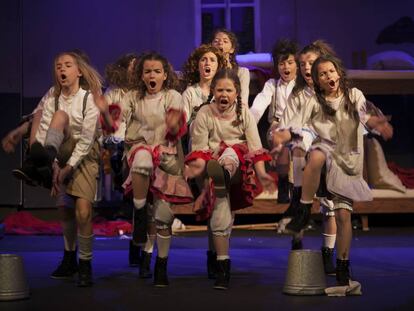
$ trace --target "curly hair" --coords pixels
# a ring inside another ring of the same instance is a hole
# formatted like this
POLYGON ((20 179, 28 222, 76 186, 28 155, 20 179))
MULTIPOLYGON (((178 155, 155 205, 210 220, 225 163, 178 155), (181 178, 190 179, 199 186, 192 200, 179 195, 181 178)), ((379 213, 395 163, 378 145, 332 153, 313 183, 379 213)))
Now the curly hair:
MULTIPOLYGON (((336 57, 336 53, 332 47, 329 44, 322 40, 317 40, 304 47, 298 54, 298 58, 302 55, 309 53, 309 52, 314 53, 318 56, 317 57, 324 55, 331 55, 336 57)), ((296 95, 302 90, 304 89, 307 84, 302 74, 298 74, 296 78, 295 85, 292 91, 293 94, 296 95)))
POLYGON ((229 54, 229 62, 231 66, 231 68, 237 70, 239 66, 237 62, 236 57, 239 47, 238 40, 236 34, 229 30, 224 28, 219 28, 214 31, 210 40, 212 44, 214 40, 217 35, 217 34, 222 33, 226 34, 229 38, 232 45, 233 51, 234 52, 229 54))
POLYGON ((157 61, 161 62, 164 71, 167 77, 163 84, 163 89, 178 89, 178 80, 177 75, 173 69, 172 65, 168 61, 165 57, 160 54, 156 52, 149 52, 143 54, 139 56, 138 61, 133 74, 135 78, 132 87, 138 90, 138 96, 140 99, 144 98, 147 88, 143 80, 142 79, 144 63, 147 61, 157 61))
POLYGON ((328 54, 320 56, 314 63, 312 67, 311 72, 312 77, 316 96, 324 112, 328 116, 335 116, 336 111, 328 105, 325 96, 324 91, 321 87, 319 83, 319 76, 318 67, 320 64, 329 62, 333 64, 339 76, 339 88, 343 93, 345 100, 345 109, 349 116, 355 120, 359 120, 359 116, 356 108, 356 104, 351 101, 349 94, 350 87, 350 83, 348 79, 346 74, 346 70, 342 63, 340 59, 334 56, 328 54))
POLYGON ((241 86, 239 78, 236 71, 233 69, 228 68, 224 68, 219 71, 215 75, 211 84, 210 90, 210 94, 208 98, 206 103, 203 103, 203 105, 211 103, 213 97, 213 93, 218 81, 222 79, 228 79, 232 80, 237 93, 237 104, 236 109, 237 119, 232 122, 232 125, 235 127, 239 126, 242 122, 242 103, 240 94, 241 90, 241 86))
POLYGON ((297 59, 296 55, 298 50, 298 45, 295 41, 288 39, 279 39, 274 46, 272 50, 272 56, 273 66, 274 76, 278 78, 279 75, 278 70, 278 63, 284 61, 288 59, 290 55, 294 55, 296 63, 297 59))
MULTIPOLYGON (((109 86, 113 86, 124 89, 129 89, 133 83, 131 78, 128 73, 128 69, 132 61, 139 59, 137 55, 132 53, 127 53, 129 54, 122 55, 115 63, 109 64, 105 67, 105 80, 109 86)), ((134 65, 136 67, 136 61, 134 65)))
POLYGON ((72 57, 82 75, 79 79, 79 84, 81 88, 85 90, 89 90, 93 93, 100 93, 102 90, 102 79, 97 70, 94 69, 87 61, 87 59, 84 59, 84 56, 72 51, 59 53, 56 57, 55 56, 53 69, 54 83, 54 91, 53 95, 56 97, 60 95, 62 88, 56 75, 56 64, 59 58, 65 55, 72 57))
POLYGON ((205 54, 210 52, 215 54, 217 58, 218 65, 217 70, 219 70, 224 67, 225 60, 223 55, 221 51, 217 48, 209 44, 203 44, 194 50, 190 55, 183 67, 183 78, 187 86, 188 85, 192 85, 196 83, 200 82, 199 63, 201 59, 205 54))

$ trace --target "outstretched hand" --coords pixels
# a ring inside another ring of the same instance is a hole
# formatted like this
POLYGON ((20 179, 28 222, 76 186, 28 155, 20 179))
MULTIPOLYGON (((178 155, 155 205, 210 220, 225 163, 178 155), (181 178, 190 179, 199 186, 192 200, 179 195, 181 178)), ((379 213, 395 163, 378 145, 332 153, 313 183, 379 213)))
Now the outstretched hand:
POLYGON ((103 114, 107 113, 109 109, 108 104, 104 96, 104 95, 98 93, 94 93, 93 96, 95 104, 99 111, 103 114))
POLYGON ((2 144, 3 150, 7 153, 11 153, 15 151, 15 148, 17 144, 18 144, 22 137, 22 136, 18 130, 14 130, 10 132, 2 139, 2 144))
POLYGON ((393 129, 392 125, 388 122, 391 118, 389 117, 384 116, 382 117, 373 118, 373 120, 372 125, 375 130, 379 132, 384 140, 388 140, 392 138, 393 134, 393 129))
POLYGON ((273 192, 276 190, 275 181, 273 177, 267 173, 263 173, 265 174, 258 175, 258 177, 265 191, 272 192, 273 192))
POLYGON ((167 112, 166 117, 166 124, 168 129, 173 133, 178 132, 180 125, 179 123, 181 118, 181 114, 182 112, 178 110, 171 110, 167 112))

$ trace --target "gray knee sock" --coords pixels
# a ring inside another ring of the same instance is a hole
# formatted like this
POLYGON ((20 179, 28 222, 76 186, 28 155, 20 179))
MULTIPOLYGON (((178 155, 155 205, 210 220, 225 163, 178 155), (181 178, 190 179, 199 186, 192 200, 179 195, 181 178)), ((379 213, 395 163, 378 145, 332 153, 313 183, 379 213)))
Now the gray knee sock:
POLYGON ((94 235, 93 234, 89 236, 83 236, 79 234, 78 235, 79 255, 79 259, 86 260, 92 260, 92 251, 93 239, 94 235))
POLYGON ((64 136, 63 132, 53 128, 49 128, 47 132, 47 133, 44 146, 51 146, 53 147, 58 151, 63 141, 64 137, 64 136))

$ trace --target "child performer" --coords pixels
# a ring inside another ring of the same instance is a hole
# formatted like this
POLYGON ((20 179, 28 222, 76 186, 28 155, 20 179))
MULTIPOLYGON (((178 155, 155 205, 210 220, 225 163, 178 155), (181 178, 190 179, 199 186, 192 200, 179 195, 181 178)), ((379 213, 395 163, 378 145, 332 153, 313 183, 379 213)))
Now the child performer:
MULTIPOLYGON (((35 138, 42 114, 44 104, 48 99, 49 97, 53 97, 54 88, 52 86, 42 98, 34 110, 28 115, 23 116, 18 127, 10 131, 2 140, 2 144, 3 150, 7 153, 13 153, 17 145, 22 139, 22 138, 27 136, 29 138, 28 145, 29 148, 35 142, 35 138)), ((88 56, 83 50, 75 49, 70 51, 77 54, 78 54, 86 63, 90 65, 90 61, 88 56)))
MULTIPOLYGON (((283 39, 278 41, 272 51, 272 56, 274 69, 280 77, 279 79, 273 78, 268 80, 265 84, 262 92, 257 95, 250 110, 258 123, 268 106, 270 105, 268 120, 270 124, 270 130, 274 129, 278 127, 284 111, 287 105, 288 99, 295 84, 295 80, 297 73, 296 55, 298 48, 296 43, 290 40, 283 39)), ((288 176, 289 168, 289 151, 286 147, 275 162, 278 175, 278 194, 277 203, 289 203, 289 180, 288 176)))
POLYGON ((201 105, 206 102, 210 92, 211 83, 217 71, 224 67, 224 60, 223 55, 219 49, 210 45, 205 45, 203 44, 192 52, 184 66, 183 72, 185 81, 188 86, 182 95, 183 99, 184 111, 186 112, 187 122, 189 124, 194 120, 197 112, 201 105))
POLYGON ((238 76, 240 81, 241 89, 240 98, 241 96, 242 103, 248 104, 249 96, 249 92, 250 74, 248 69, 244 67, 239 67, 236 58, 237 53, 238 49, 238 41, 236 35, 232 32, 226 29, 217 29, 213 34, 211 44, 221 50, 225 58, 227 67, 236 70, 238 76))
MULTIPOLYGON (((170 63, 162 56, 155 53, 149 53, 140 57, 137 67, 138 89, 128 93, 124 99, 130 109, 130 119, 127 123, 125 142, 129 148, 127 157, 130 170, 130 174, 124 185, 127 193, 132 189, 134 208, 134 224, 133 241, 137 244, 147 242, 147 222, 156 224, 156 239, 158 252, 154 270, 154 285, 158 287, 168 287, 167 264, 172 232, 171 226, 175 217, 171 208, 171 203, 186 203, 192 201, 192 194, 183 177, 183 157, 177 153, 177 143, 186 130, 185 114, 182 108, 182 99, 180 94, 173 89, 176 84, 176 78, 170 63), (151 208, 147 202, 149 191, 151 190, 154 202, 151 208)), ((148 267, 151 254, 147 252, 148 259, 144 259, 148 267)), ((155 238, 155 232, 149 234, 151 240, 154 235, 153 245, 155 238)))
POLYGON ((44 105, 39 127, 36 134, 36 141, 32 144, 30 152, 21 170, 14 170, 14 175, 22 180, 35 179, 41 184, 52 189, 51 194, 57 197, 57 206, 61 208, 63 217, 62 222, 65 249, 62 262, 52 274, 52 278, 65 278, 72 277, 78 271, 78 286, 84 287, 92 285, 92 270, 91 266, 92 254, 93 233, 91 220, 92 216, 92 205, 96 191, 96 179, 98 175, 99 161, 99 145, 97 141, 98 132, 97 127, 99 112, 94 103, 93 96, 88 92, 99 93, 101 89, 101 80, 99 74, 77 54, 72 52, 63 52, 56 57, 54 64, 54 72, 55 82, 53 95, 48 98, 44 105), (78 240, 79 256, 79 267, 76 258, 76 240, 78 240))
POLYGON ((265 172, 264 161, 271 158, 262 147, 256 124, 246 105, 241 103, 240 92, 240 82, 235 72, 230 69, 222 69, 215 76, 211 85, 211 93, 208 102, 199 111, 193 124, 191 153, 186 157, 186 178, 192 178, 198 176, 207 177, 205 187, 197 201, 203 203, 204 207, 199 212, 199 219, 208 219, 209 228, 212 232, 215 249, 217 253, 218 270, 214 288, 219 289, 227 289, 229 285, 230 273, 229 239, 234 218, 234 210, 250 206, 254 197, 260 192, 260 181, 265 188, 271 189, 274 184, 273 178, 265 172))
MULTIPOLYGON (((281 119, 280 128, 284 128, 295 115, 299 114, 302 108, 314 94, 313 83, 311 75, 311 69, 314 62, 320 55, 335 55, 334 51, 328 44, 321 40, 317 40, 303 48, 298 54, 300 73, 297 77, 295 85, 288 100, 288 104, 281 119)), ((289 207, 283 216, 279 224, 280 231, 283 231, 285 226, 291 220, 295 213, 293 209, 299 201, 301 196, 303 172, 306 163, 305 156, 317 134, 311 128, 306 126, 302 128, 303 140, 298 144, 292 144, 293 166, 293 188, 291 201, 289 207)), ((321 213, 323 214, 324 232, 323 231, 324 241, 322 252, 325 272, 329 274, 334 273, 335 269, 332 261, 336 236, 336 224, 334 216, 333 203, 325 198, 321 198, 321 213)), ((292 238, 292 249, 302 249, 302 235, 292 238)))
MULTIPOLYGON (((127 104, 123 99, 128 91, 136 84, 134 73, 138 57, 134 53, 129 53, 121 56, 115 63, 107 65, 105 70, 106 76, 106 81, 109 85, 103 96, 97 96, 95 101, 101 113, 101 121, 104 132, 103 144, 105 149, 104 156, 105 192, 110 192, 112 188, 111 172, 114 172, 114 182, 116 188, 122 188, 122 184, 124 177, 124 167, 123 162, 124 146, 124 142, 126 127, 126 120, 130 117, 124 114, 129 111, 128 107, 124 107, 123 104, 127 104)), ((141 248, 133 243, 131 239, 129 246, 129 262, 130 266, 139 266, 141 253, 141 248)))
POLYGON ((350 280, 349 265, 349 254, 352 236, 351 214, 353 201, 367 201, 372 200, 370 189, 362 177, 363 157, 363 124, 370 129, 374 129, 382 135, 385 140, 392 137, 392 128, 384 117, 371 116, 366 113, 366 101, 361 91, 355 88, 349 88, 344 67, 339 59, 329 55, 319 57, 314 63, 311 72, 314 85, 315 94, 307 104, 303 106, 298 115, 287 124, 290 129, 274 133, 273 140, 276 152, 282 149, 283 144, 295 137, 301 137, 302 124, 309 124, 319 137, 312 144, 309 160, 304 171, 301 200, 297 208, 298 213, 286 227, 294 232, 299 232, 306 224, 309 219, 313 198, 319 185, 321 170, 326 165, 326 178, 327 190, 332 194, 337 228, 337 248, 336 277, 338 285, 346 287, 351 293, 360 293, 360 284, 350 280))
MULTIPOLYGON (((223 68, 226 62, 221 51, 216 47, 209 45, 202 45, 193 51, 184 67, 184 78, 189 85, 182 95, 183 97, 184 110, 186 111, 187 119, 190 129, 192 122, 195 118, 198 111, 203 103, 207 102, 208 97, 211 91, 211 83, 217 71, 223 68)), ((209 249, 207 252, 207 267, 208 277, 213 280, 216 276, 217 266, 216 254, 211 234, 211 230, 209 230, 208 241, 209 239, 209 249)), ((194 181, 192 185, 192 189, 197 188, 194 194, 198 192, 198 188, 202 187, 202 178, 197 178, 198 182, 194 181)), ((187 148, 187 142, 183 147, 187 148)))

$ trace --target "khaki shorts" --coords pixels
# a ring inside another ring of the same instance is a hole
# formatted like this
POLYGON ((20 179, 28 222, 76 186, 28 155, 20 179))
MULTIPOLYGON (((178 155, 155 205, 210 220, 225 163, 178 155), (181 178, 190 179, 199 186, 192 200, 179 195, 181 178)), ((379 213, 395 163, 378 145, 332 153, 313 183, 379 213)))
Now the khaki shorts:
MULTIPOLYGON (((94 202, 97 188, 97 180, 99 172, 99 166, 100 150, 99 143, 95 141, 89 153, 84 158, 79 165, 74 171, 71 179, 65 188, 67 194, 73 197, 87 199, 90 203, 94 202)), ((59 151, 58 159, 60 163, 66 163, 73 151, 76 141, 72 138, 70 138, 63 143, 59 151)), ((62 205, 61 199, 64 199, 64 205, 67 206, 68 198, 58 198, 58 204, 62 205)))

